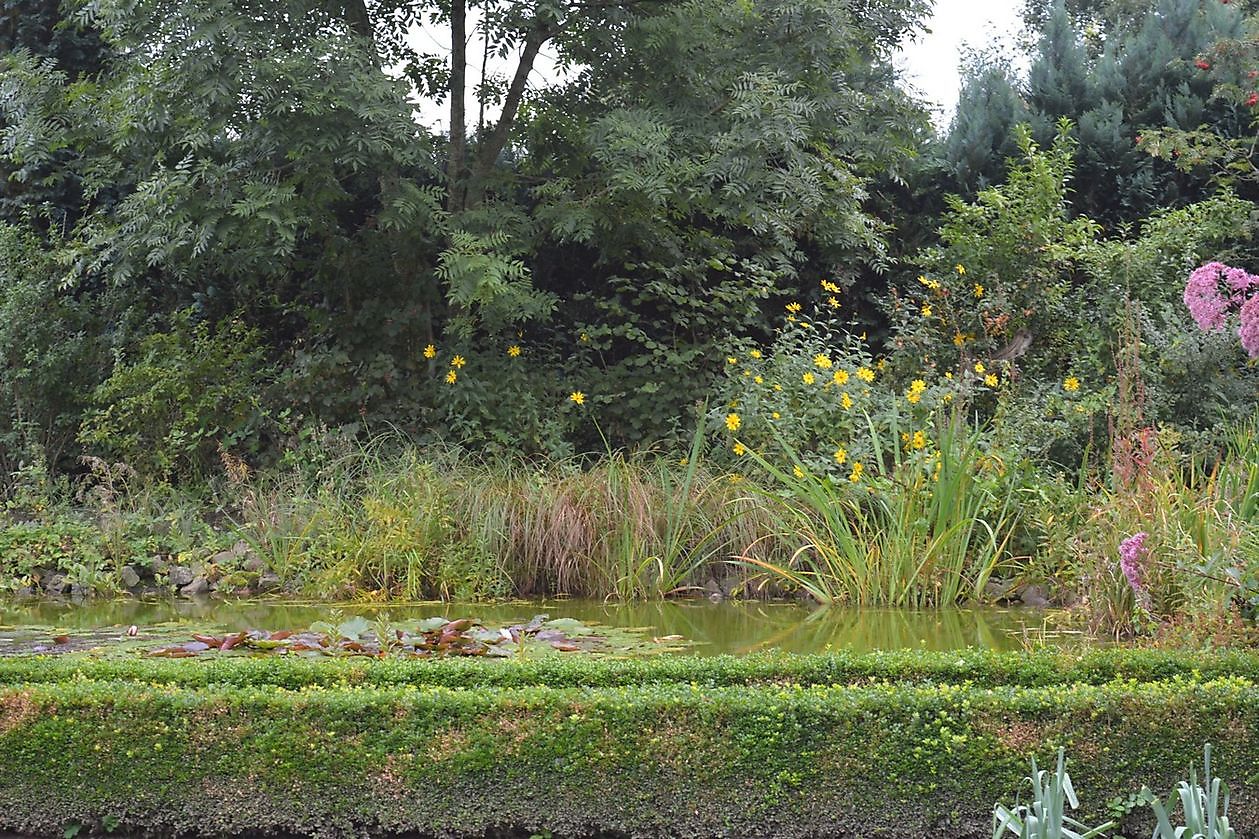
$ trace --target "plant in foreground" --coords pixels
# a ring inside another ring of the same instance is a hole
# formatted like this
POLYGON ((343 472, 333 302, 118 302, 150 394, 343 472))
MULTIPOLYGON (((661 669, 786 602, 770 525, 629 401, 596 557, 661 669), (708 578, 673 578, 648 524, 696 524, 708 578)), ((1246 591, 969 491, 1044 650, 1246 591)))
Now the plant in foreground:
POLYGON ((1038 770, 1034 756, 1032 760, 1032 774, 1026 778, 1032 784, 1033 800, 1027 805, 1016 805, 1012 810, 999 803, 994 807, 993 822, 993 839, 1000 839, 1008 832, 1025 839, 1090 839, 1115 826, 1113 821, 1091 828, 1066 815, 1066 806, 1076 809, 1080 805, 1066 770, 1064 749, 1058 750, 1056 771, 1052 775, 1046 770, 1038 770))
POLYGON ((1211 746, 1208 742, 1204 748, 1204 777, 1209 785, 1206 789, 1198 784, 1194 766, 1189 767, 1189 781, 1181 781, 1176 792, 1169 796, 1166 807, 1147 788, 1143 788, 1143 795, 1149 796, 1158 823, 1152 839, 1235 839, 1236 833, 1228 821, 1229 795, 1228 787, 1217 777, 1211 778, 1211 746), (1174 810, 1178 797, 1183 811, 1183 825, 1174 828, 1167 813, 1174 810))

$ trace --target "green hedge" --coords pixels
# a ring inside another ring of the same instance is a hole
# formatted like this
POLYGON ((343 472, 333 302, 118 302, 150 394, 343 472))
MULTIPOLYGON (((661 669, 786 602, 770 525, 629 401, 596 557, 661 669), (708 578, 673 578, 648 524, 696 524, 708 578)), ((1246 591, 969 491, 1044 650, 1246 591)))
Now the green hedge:
POLYGON ((1242 651, 1199 653, 1113 648, 1077 652, 1047 649, 1023 653, 969 650, 957 652, 913 651, 811 655, 774 655, 697 657, 671 656, 629 660, 595 659, 573 655, 514 661, 459 658, 421 662, 401 660, 214 657, 174 660, 130 658, 0 658, 0 684, 23 682, 56 682, 71 678, 138 681, 193 687, 211 685, 302 687, 312 685, 491 687, 604 687, 681 683, 709 686, 800 685, 848 685, 887 681, 921 683, 965 683, 1035 687, 1078 683, 1101 684, 1118 679, 1153 681, 1179 677, 1203 679, 1236 676, 1259 682, 1259 653, 1242 651))
MULTIPOLYGON (((1234 819, 1242 836, 1259 835, 1259 686, 1248 678, 1181 674, 1165 679, 991 686, 923 679, 924 668, 912 669, 912 681, 803 685, 790 678, 828 661, 871 664, 889 657, 782 659, 776 681, 769 660, 663 660, 644 663, 569 661, 551 665, 502 662, 430 668, 428 663, 349 665, 339 662, 114 662, 65 663, 42 661, 4 662, 5 684, 0 687, 0 829, 58 835, 71 824, 173 833, 295 833, 338 836, 371 832, 458 837, 551 831, 558 836, 814 837, 838 835, 932 837, 988 836, 992 802, 1012 799, 1032 754, 1047 762, 1062 744, 1089 818, 1106 816, 1107 801, 1149 784, 1165 795, 1208 740, 1215 744, 1216 771, 1234 786, 1234 819), (626 684, 484 686, 491 673, 502 679, 616 678, 626 684), (466 687, 420 684, 420 674, 471 680, 466 687), (687 672, 716 674, 740 684, 706 684, 681 678, 687 672), (294 689, 277 685, 306 677, 317 683, 294 689), (16 682, 20 672, 45 678, 16 682)), ((1154 672, 1192 659, 1160 656, 1104 659, 1143 663, 1154 672)), ((1101 659, 1086 657, 1059 672, 1102 673, 1101 659)), ((905 662, 944 662, 944 657, 909 656, 905 662)), ((1040 662, 1048 675, 1048 658, 1015 656, 1012 660, 1040 662)))

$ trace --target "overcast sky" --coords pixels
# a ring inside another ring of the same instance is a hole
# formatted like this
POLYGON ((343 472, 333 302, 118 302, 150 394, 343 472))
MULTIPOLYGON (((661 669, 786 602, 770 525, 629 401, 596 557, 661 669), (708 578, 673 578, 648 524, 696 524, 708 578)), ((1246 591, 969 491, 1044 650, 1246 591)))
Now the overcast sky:
MULTIPOLYGON (((933 106, 935 122, 942 127, 947 126, 956 102, 959 83, 958 66, 963 46, 983 47, 995 37, 1011 43, 1021 23, 1018 0, 935 0, 935 12, 926 25, 931 31, 906 46, 897 62, 905 71, 907 81, 933 106)), ((450 50, 449 28, 427 26, 413 30, 410 41, 418 51, 448 55, 450 50)), ((449 105, 431 100, 416 100, 416 112, 421 122, 437 130, 445 130, 449 105)), ((468 24, 472 36, 468 48, 468 76, 470 85, 479 79, 482 43, 475 29, 475 12, 470 12, 468 24)), ((530 82, 535 87, 554 83, 558 74, 550 53, 545 48, 537 60, 530 82)), ((506 74, 514 69, 514 55, 506 61, 491 58, 488 71, 506 74)), ((466 107, 470 125, 475 125, 479 106, 469 90, 466 107)), ((492 121, 498 114, 492 110, 486 117, 492 121)))

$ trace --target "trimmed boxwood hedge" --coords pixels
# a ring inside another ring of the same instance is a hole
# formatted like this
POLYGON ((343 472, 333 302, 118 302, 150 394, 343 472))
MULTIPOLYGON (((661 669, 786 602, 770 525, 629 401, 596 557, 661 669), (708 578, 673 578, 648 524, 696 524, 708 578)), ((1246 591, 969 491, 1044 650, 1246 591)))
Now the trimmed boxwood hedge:
POLYGON ((1216 772, 1234 787, 1233 816, 1241 836, 1259 836, 1259 685, 1250 677, 1224 674, 1220 661, 1251 674, 1253 656, 1195 657, 1118 651, 1084 656, 931 654, 749 659, 660 659, 647 662, 318 662, 242 659, 217 661, 0 661, 0 829, 58 836, 69 824, 182 834, 297 833, 330 836, 403 833, 457 837, 550 831, 557 836, 815 837, 830 836, 988 837, 992 803, 1013 798, 1032 754, 1045 763, 1064 745, 1087 819, 1107 817, 1107 802, 1148 784, 1165 795, 1210 740, 1216 772))

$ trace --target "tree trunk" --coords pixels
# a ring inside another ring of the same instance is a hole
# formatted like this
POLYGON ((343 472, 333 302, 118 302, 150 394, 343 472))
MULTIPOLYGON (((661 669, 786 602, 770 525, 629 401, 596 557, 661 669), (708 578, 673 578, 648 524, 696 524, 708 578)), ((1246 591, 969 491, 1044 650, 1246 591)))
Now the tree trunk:
POLYGON ((451 213, 461 211, 465 207, 463 175, 466 154, 465 90, 466 86, 466 0, 452 0, 450 17, 452 45, 450 84, 449 88, 450 98, 449 152, 447 169, 448 189, 447 207, 451 213))

